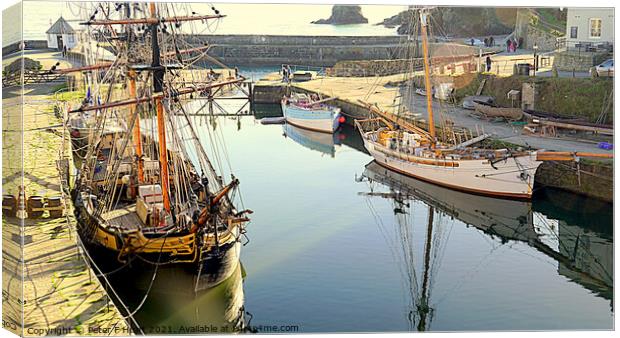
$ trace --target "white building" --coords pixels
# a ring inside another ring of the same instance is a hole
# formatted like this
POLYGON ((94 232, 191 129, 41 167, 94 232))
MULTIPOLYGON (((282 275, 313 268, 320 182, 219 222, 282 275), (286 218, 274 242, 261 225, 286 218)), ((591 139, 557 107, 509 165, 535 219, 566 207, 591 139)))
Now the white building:
POLYGON ((567 15, 566 40, 568 48, 577 45, 584 45, 589 44, 596 46, 603 44, 613 44, 614 40, 614 8, 587 8, 567 8, 567 15))
POLYGON ((62 16, 46 31, 47 37, 47 44, 48 48, 55 48, 59 50, 63 50, 63 46, 70 50, 78 43, 75 31, 62 16))

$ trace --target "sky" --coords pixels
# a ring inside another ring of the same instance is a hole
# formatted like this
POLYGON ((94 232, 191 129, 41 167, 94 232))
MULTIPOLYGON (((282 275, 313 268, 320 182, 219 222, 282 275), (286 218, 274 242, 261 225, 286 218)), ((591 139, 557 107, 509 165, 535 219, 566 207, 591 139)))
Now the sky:
MULTIPOLYGON (((395 29, 374 25, 379 22, 406 9, 405 5, 362 5, 362 14, 369 19, 369 24, 361 25, 336 26, 330 25, 311 25, 311 21, 330 17, 332 5, 316 4, 258 4, 236 3, 202 3, 191 3, 191 9, 202 14, 208 14, 212 13, 210 8, 212 4, 223 14, 228 16, 210 27, 203 26, 201 33, 228 34, 300 35, 396 35, 395 29)), ((86 15, 86 8, 91 8, 89 3, 83 2, 75 3, 48 1, 24 1, 24 39, 45 40, 45 31, 61 16, 68 20, 73 27, 78 27, 78 17, 86 15), (80 8, 85 9, 80 16, 80 8)), ((19 25, 3 25, 3 46, 16 41, 20 40, 19 25)), ((6 18, 18 16, 18 14, 6 13, 2 15, 6 18)))

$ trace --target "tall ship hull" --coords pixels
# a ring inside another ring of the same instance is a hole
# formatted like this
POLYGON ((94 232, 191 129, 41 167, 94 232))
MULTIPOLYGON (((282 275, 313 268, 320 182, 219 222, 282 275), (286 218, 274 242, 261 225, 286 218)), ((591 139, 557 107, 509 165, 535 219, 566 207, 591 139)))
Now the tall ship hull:
POLYGON ((184 268, 196 277, 195 291, 205 290, 214 287, 230 277, 240 264, 241 243, 239 239, 241 235, 241 227, 235 226, 228 229, 222 234, 216 246, 213 236, 201 238, 189 232, 172 235, 166 235, 160 232, 146 232, 138 230, 141 224, 139 220, 133 218, 131 212, 133 207, 125 208, 129 213, 115 211, 98 219, 92 215, 92 204, 84 203, 84 196, 80 197, 75 196, 74 200, 78 234, 89 250, 95 252, 97 258, 105 260, 112 271, 125 267, 129 262, 133 268, 140 269, 144 266, 161 264, 166 265, 174 264, 184 268))

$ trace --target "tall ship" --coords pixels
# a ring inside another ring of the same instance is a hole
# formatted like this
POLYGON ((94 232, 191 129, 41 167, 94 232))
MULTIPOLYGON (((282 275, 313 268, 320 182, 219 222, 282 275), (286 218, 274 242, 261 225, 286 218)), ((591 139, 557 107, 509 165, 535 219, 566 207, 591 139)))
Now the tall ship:
POLYGON ((213 7, 213 14, 204 15, 192 11, 187 4, 139 3, 102 3, 93 7, 88 20, 82 23, 86 29, 83 45, 85 66, 57 71, 82 76, 86 89, 86 97, 79 106, 68 108, 66 119, 75 145, 82 147, 75 154, 80 163, 72 193, 80 237, 87 247, 96 250, 120 265, 135 264, 165 265, 172 264, 184 266, 197 274, 196 288, 204 289, 217 285, 232 275, 238 269, 241 246, 251 211, 247 209, 239 210, 235 204, 240 182, 233 174, 228 180, 214 168, 223 168, 217 163, 213 163, 201 143, 190 103, 196 100, 211 100, 214 92, 239 84, 246 80, 235 71, 218 72, 196 68, 195 63, 206 55, 209 45, 196 47, 185 40, 187 29, 194 30, 197 24, 222 19, 223 15, 213 7), (104 47, 109 59, 103 59, 100 45, 104 47))

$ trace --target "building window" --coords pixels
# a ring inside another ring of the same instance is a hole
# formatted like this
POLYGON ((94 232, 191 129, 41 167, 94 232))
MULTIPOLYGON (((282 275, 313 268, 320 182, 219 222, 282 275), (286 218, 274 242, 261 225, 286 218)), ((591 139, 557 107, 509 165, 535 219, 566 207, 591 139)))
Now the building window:
POLYGON ((572 26, 570 30, 570 38, 575 39, 577 38, 578 28, 577 26, 572 26))
POLYGON ((600 18, 590 18, 590 37, 593 38, 599 38, 601 37, 601 33, 602 21, 600 18))

